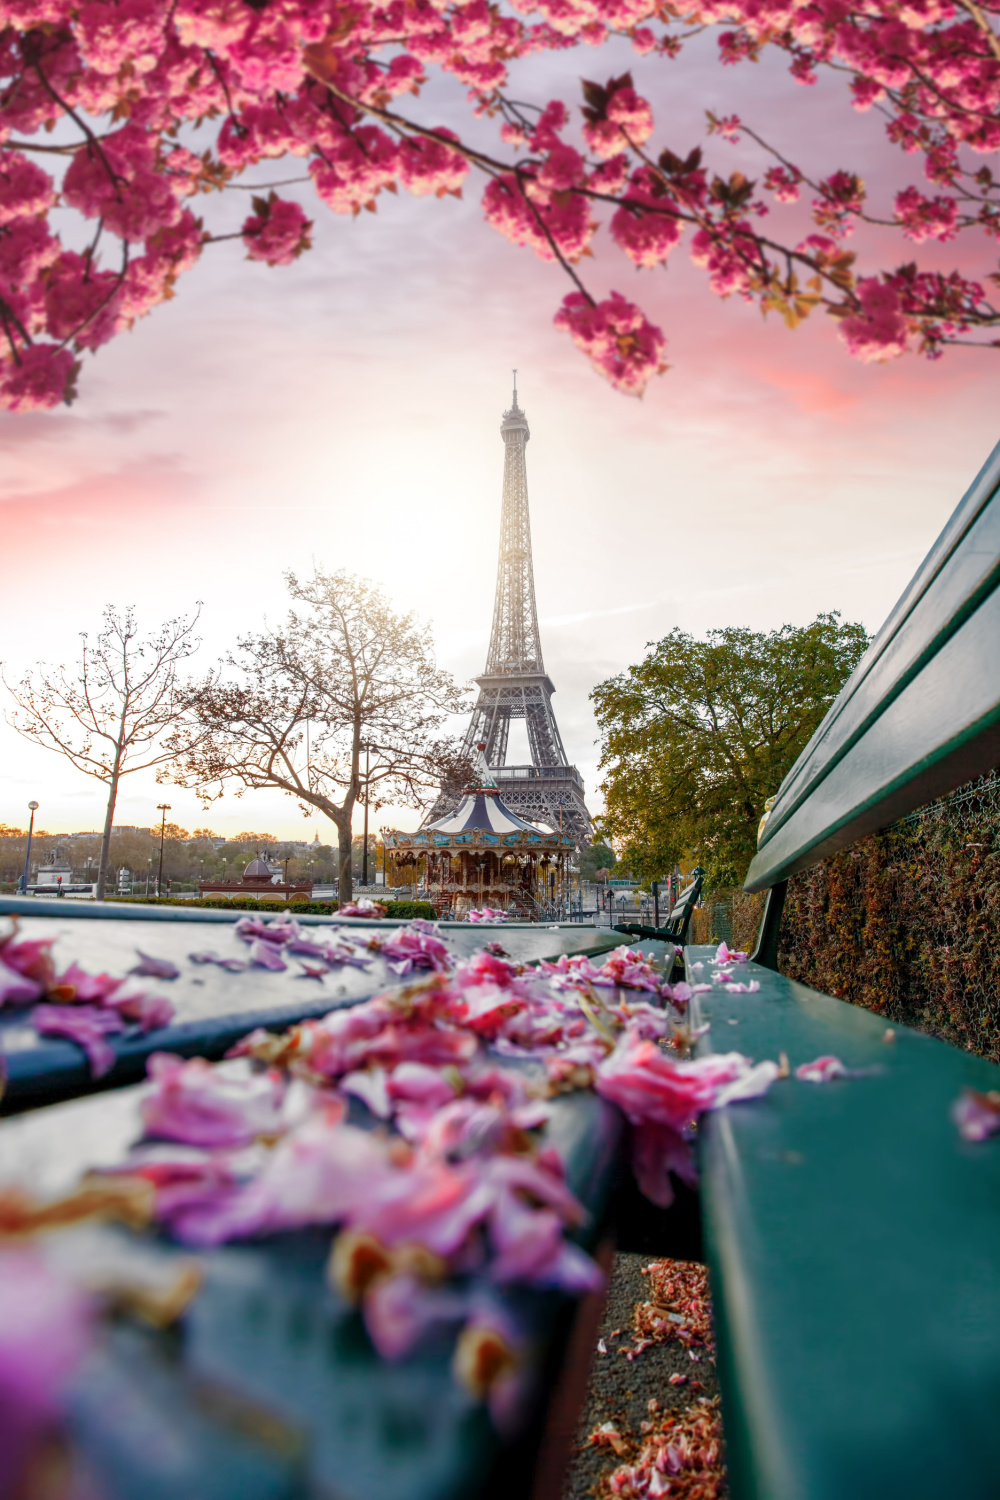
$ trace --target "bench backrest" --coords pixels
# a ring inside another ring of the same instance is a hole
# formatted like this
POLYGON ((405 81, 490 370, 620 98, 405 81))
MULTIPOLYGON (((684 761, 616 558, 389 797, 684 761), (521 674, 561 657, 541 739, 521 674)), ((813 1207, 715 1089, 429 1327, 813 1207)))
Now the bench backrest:
POLYGON ((694 872, 692 881, 680 892, 667 920, 666 931, 670 938, 683 943, 686 939, 692 916, 701 894, 704 878, 704 873, 699 866, 694 872))
POLYGON ((1000 444, 972 484, 813 737, 781 785, 744 885, 749 892, 766 889, 1000 763, 1000 444))

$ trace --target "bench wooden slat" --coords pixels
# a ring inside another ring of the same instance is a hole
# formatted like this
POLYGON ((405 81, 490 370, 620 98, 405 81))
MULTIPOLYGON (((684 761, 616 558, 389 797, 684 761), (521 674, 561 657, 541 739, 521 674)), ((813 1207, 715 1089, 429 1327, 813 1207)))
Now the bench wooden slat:
MULTIPOLYGON (((758 994, 731 995, 719 987, 697 997, 696 1010, 712 1026, 701 1047, 776 1059, 783 1050, 794 1067, 829 1052, 869 1075, 822 1084, 779 1079, 766 1096, 704 1118, 700 1139, 704 1227, 717 1324, 730 1482, 736 1500, 883 1500, 892 1494, 920 1500, 951 1493, 969 1500, 997 1496, 1000 1468, 1000 1296, 1000 1141, 966 1144, 948 1116, 962 1087, 1000 1088, 1000 1068, 900 1025, 887 1045, 885 1020, 751 964, 737 966, 737 978, 761 983, 758 994)), ((711 982, 714 948, 688 948, 689 978, 711 982)))
POLYGON ((813 738, 782 784, 746 882, 747 890, 762 890, 994 765, 1000 756, 1000 656, 995 647, 1000 616, 1000 447, 978 477, 813 738))
MULTIPOLYGON (((218 1058, 255 1025, 276 1029, 366 998, 399 981, 382 958, 372 955, 367 970, 348 967, 335 970, 322 981, 298 977, 299 966, 290 954, 286 973, 254 968, 235 974, 189 961, 190 952, 206 949, 246 961, 250 949, 232 931, 234 922, 248 913, 182 912, 147 907, 156 916, 146 922, 129 907, 77 907, 67 899, 34 903, 31 898, 0 900, 0 915, 19 915, 21 938, 58 936, 53 952, 60 971, 75 959, 87 973, 123 975, 138 962, 138 950, 176 963, 182 976, 172 981, 139 980, 152 993, 167 995, 176 1009, 173 1023, 152 1032, 109 1038, 117 1057, 111 1071, 98 1081, 102 1088, 143 1078, 149 1053, 160 1050, 218 1058)), ((30 1006, 0 1009, 0 1057, 8 1073, 1 1109, 8 1112, 88 1091, 95 1085, 82 1049, 72 1042, 39 1036, 30 1025, 30 1006)), ((440 935, 455 955, 467 956, 494 937, 522 963, 556 958, 563 953, 601 954, 622 941, 616 933, 566 924, 557 927, 506 925, 442 924, 440 935)), ((338 932, 357 943, 376 931, 384 935, 398 929, 400 923, 361 920, 350 926, 315 917, 308 929, 315 937, 335 939, 338 932)))

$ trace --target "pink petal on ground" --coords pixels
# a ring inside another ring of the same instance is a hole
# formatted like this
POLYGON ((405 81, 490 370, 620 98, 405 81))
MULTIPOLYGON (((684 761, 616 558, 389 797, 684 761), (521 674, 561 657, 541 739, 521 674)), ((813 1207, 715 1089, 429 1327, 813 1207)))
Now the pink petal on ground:
POLYGON ((985 1093, 966 1088, 952 1106, 951 1117, 963 1138, 969 1141, 981 1141, 1000 1131, 1000 1093, 993 1091, 985 1093))
POLYGON ((32 939, 16 942, 12 936, 0 945, 0 961, 7 967, 27 977, 44 981, 52 972, 51 948, 55 942, 54 938, 32 939))
POLYGON ((180 971, 176 964, 168 960, 155 958, 138 950, 140 963, 131 969, 130 973, 141 976, 169 980, 179 977, 180 971))
POLYGON ((148 1059, 147 1070, 152 1086, 139 1107, 148 1134, 205 1148, 231 1148, 248 1144, 258 1136, 276 1133, 282 1128, 281 1108, 285 1092, 284 1082, 274 1071, 237 1078, 199 1058, 184 1060, 170 1053, 155 1053, 148 1059))
POLYGON ((125 982, 122 978, 115 978, 107 974, 91 975, 79 967, 74 961, 63 974, 56 976, 53 982, 53 989, 63 992, 64 998, 73 1002, 103 1004, 110 995, 125 982))
POLYGON ((387 1088, 389 1098, 394 1101, 403 1101, 431 1105, 436 1109, 450 1103, 457 1095, 456 1081, 444 1076, 441 1070, 422 1063, 405 1061, 398 1065, 388 1077, 387 1088))
POLYGON ((64 1005, 38 1004, 32 1013, 31 1020, 36 1030, 42 1035, 67 1039, 80 1045, 88 1057, 93 1078, 100 1077, 109 1071, 115 1060, 115 1052, 106 1039, 107 1035, 124 1031, 124 1024, 116 1012, 91 1005, 64 1005))
POLYGON ((235 958, 222 958, 212 950, 205 950, 196 953, 192 953, 188 955, 190 961, 201 965, 212 964, 231 972, 243 972, 249 967, 248 963, 235 958))
POLYGON ((43 985, 0 961, 0 1003, 23 1004, 39 999, 44 992, 43 985))
POLYGON ((753 1065, 737 1078, 722 1086, 713 1102, 712 1108, 720 1108, 728 1104, 760 1097, 767 1091, 780 1074, 779 1065, 772 1061, 766 1060, 753 1065))
POLYGON ((698 1178, 691 1147, 681 1134, 669 1126, 647 1121, 633 1128, 632 1149, 632 1168, 642 1194, 657 1207, 668 1208, 675 1197, 671 1174, 692 1187, 696 1187, 698 1178))
POLYGON ((133 988, 128 980, 121 988, 117 989, 105 1002, 104 1008, 115 1011, 125 1019, 139 1024, 144 1033, 168 1025, 174 1015, 174 1005, 168 998, 150 995, 146 990, 133 988))
POLYGON ((428 1287, 411 1274, 404 1273, 382 1278, 374 1283, 364 1297, 363 1313, 366 1329, 379 1354, 388 1361, 396 1361, 409 1353, 428 1329, 442 1321, 458 1321, 466 1314, 468 1300, 457 1293, 428 1287))
POLYGON ((340 1089, 362 1100, 374 1115, 384 1119, 391 1115, 392 1109, 387 1089, 387 1076, 383 1067, 352 1072, 343 1076, 340 1081, 340 1089))
POLYGON ((800 1080, 815 1083, 820 1083, 829 1081, 835 1078, 848 1076, 848 1068, 834 1055, 824 1055, 809 1063, 802 1064, 795 1069, 795 1077, 800 1080))
POLYGON ((252 966, 260 967, 274 971, 285 971, 288 967, 277 948, 271 943, 259 938, 251 944, 250 961, 252 966))
POLYGON ((89 1350, 92 1337, 92 1305, 80 1290, 48 1267, 34 1249, 20 1248, 0 1250, 0 1494, 7 1496, 26 1494, 24 1469, 45 1428, 58 1416, 63 1389, 89 1350))

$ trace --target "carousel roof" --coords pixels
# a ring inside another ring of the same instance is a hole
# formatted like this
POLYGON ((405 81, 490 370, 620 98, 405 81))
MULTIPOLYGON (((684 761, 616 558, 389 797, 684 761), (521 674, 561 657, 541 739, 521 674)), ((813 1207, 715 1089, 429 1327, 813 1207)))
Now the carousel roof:
POLYGON ((475 777, 460 806, 455 812, 427 825, 427 832, 454 834, 479 830, 494 833, 507 833, 521 830, 539 832, 537 826, 524 820, 508 808, 501 798, 496 782, 485 760, 484 747, 480 745, 475 777))

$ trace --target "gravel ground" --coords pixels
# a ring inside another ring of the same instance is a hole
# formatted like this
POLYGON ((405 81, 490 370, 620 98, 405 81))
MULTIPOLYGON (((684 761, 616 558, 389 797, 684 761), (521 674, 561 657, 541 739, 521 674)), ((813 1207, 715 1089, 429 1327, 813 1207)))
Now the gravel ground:
POLYGON ((610 1282, 608 1300, 599 1335, 609 1353, 594 1352, 586 1400, 563 1493, 563 1500, 590 1500, 596 1483, 622 1462, 611 1449, 589 1444, 590 1432, 610 1420, 623 1435, 638 1435, 642 1421, 647 1418, 649 1399, 656 1398, 661 1409, 683 1409, 699 1396, 715 1397, 718 1393, 715 1363, 704 1353, 698 1363, 691 1360, 686 1348, 678 1342, 652 1345, 630 1361, 618 1349, 633 1344, 633 1314, 635 1305, 648 1299, 648 1278, 641 1274, 652 1258, 635 1254, 616 1255, 610 1282), (668 1378, 675 1373, 689 1377, 687 1384, 671 1386, 668 1378), (692 1380, 700 1381, 703 1389, 691 1391, 692 1380))

